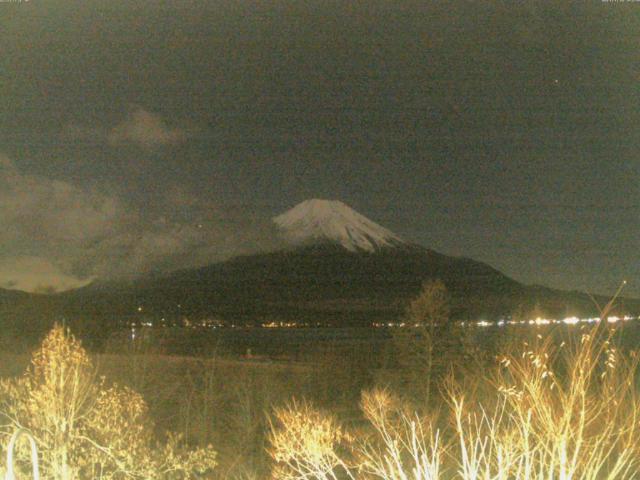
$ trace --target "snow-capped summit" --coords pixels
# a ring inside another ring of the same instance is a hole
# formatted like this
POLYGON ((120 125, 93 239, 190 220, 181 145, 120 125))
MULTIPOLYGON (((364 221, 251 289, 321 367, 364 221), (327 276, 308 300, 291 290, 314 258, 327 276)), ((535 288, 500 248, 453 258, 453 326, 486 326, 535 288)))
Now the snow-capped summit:
POLYGON ((362 251, 372 252, 381 248, 398 246, 406 244, 403 240, 392 232, 368 219, 340 201, 334 200, 311 199, 302 202, 286 212, 273 218, 274 222, 289 242, 295 245, 303 245, 321 243, 330 243, 339 244, 351 252, 362 251))

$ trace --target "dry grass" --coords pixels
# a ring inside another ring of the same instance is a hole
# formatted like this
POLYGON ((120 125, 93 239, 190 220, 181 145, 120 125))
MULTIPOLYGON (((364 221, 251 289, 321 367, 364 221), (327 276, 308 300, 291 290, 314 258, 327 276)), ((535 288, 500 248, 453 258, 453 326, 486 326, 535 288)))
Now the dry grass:
POLYGON ((335 420, 304 404, 296 404, 277 410, 271 438, 272 456, 275 462, 274 477, 286 479, 336 478, 424 480, 449 479, 478 480, 588 480, 637 478, 640 474, 640 400, 637 396, 637 356, 634 351, 623 355, 614 345, 606 325, 584 330, 574 345, 559 344, 539 338, 535 345, 525 344, 511 352, 500 356, 498 365, 474 379, 449 380, 442 398, 443 411, 420 415, 386 390, 377 390, 363 393, 362 408, 369 427, 357 432, 348 432, 335 420), (351 439, 348 450, 340 446, 336 438, 351 439), (321 426, 322 436, 312 429, 321 426), (443 423, 443 417, 451 419, 443 423))
POLYGON ((500 366, 492 378, 485 380, 483 399, 488 397, 487 393, 493 393, 493 402, 467 399, 461 388, 451 388, 450 399, 459 445, 459 469, 463 478, 476 479, 506 478, 527 479, 602 479, 635 478, 638 474, 637 456, 640 452, 639 425, 640 406, 636 384, 637 362, 635 353, 623 354, 611 343, 611 333, 602 325, 582 333, 576 346, 563 343, 557 346, 541 338, 537 345, 525 345, 520 353, 502 356, 500 366))

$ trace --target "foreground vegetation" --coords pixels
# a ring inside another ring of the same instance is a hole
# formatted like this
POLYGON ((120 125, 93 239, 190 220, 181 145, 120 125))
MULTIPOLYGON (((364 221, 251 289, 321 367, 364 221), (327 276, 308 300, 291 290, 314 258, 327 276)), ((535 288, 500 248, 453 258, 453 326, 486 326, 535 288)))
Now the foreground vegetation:
MULTIPOLYGON (((189 478, 215 468, 215 451, 211 448, 185 449, 181 444, 180 435, 168 433, 165 443, 156 440, 145 400, 130 388, 108 383, 104 377, 97 377, 90 358, 77 340, 63 327, 55 326, 32 357, 31 364, 23 376, 0 381, 0 432, 7 438, 19 429, 26 429, 35 440, 38 449, 40 471, 43 478, 59 479, 160 478, 189 478)), ((25 470, 25 466, 19 464, 18 471, 25 470)))
MULTIPOLYGON (((206 358, 164 356, 152 338, 114 345, 108 352, 90 356, 68 330, 56 325, 32 356, 4 356, 0 384, 0 431, 5 449, 10 435, 18 428, 27 429, 37 441, 42 479, 171 479, 186 478, 322 480, 356 479, 423 480, 516 480, 623 479, 640 477, 640 408, 637 376, 638 356, 635 350, 619 348, 615 331, 605 322, 592 326, 577 326, 572 335, 540 334, 501 336, 500 340, 473 337, 477 330, 461 330, 447 322, 447 296, 442 284, 431 283, 407 309, 407 321, 415 326, 397 331, 385 351, 371 351, 366 344, 352 344, 347 351, 325 347, 310 353, 305 362, 274 362, 228 355, 220 345, 206 358)), ((18 473, 27 474, 27 443, 19 445, 18 473)))
POLYGON ((640 400, 637 396, 635 355, 622 355, 610 342, 608 332, 598 327, 582 333, 577 345, 555 345, 541 339, 537 345, 524 345, 524 350, 500 356, 500 366, 476 379, 450 377, 435 408, 417 409, 407 401, 385 389, 374 389, 362 393, 361 407, 366 423, 356 428, 345 428, 337 418, 306 403, 292 402, 275 410, 270 453, 276 463, 275 478, 304 479, 467 479, 611 479, 636 478, 640 473, 640 430, 640 400))

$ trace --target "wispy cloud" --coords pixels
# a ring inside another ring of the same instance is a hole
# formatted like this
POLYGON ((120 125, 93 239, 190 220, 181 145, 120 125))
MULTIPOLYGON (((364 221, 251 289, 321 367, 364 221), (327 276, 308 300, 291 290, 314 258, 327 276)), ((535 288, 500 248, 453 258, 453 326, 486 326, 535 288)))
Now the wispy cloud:
POLYGON ((111 129, 107 136, 109 143, 115 145, 128 144, 132 143, 147 148, 163 145, 167 145, 181 143, 187 138, 187 134, 185 130, 178 128, 171 128, 160 116, 138 107, 131 112, 125 120, 111 129))
POLYGON ((73 274, 73 256, 89 245, 98 243, 116 232, 123 218, 122 206, 116 198, 98 191, 79 188, 69 183, 40 176, 23 174, 8 158, 0 156, 0 243, 2 247, 0 254, 0 288, 13 288, 27 290, 62 290, 79 286, 90 280, 90 275, 73 274))
POLYGON ((31 292, 48 293, 76 288, 86 285, 91 282, 93 278, 80 278, 64 273, 61 268, 51 261, 44 258, 32 256, 18 256, 4 258, 0 257, 0 288, 21 290, 31 292))
POLYGON ((90 126, 74 124, 66 125, 62 133, 63 137, 67 139, 88 141, 92 143, 104 143, 112 146, 135 145, 147 149, 151 149, 163 146, 180 144, 188 139, 192 134, 192 129, 183 127, 172 126, 159 115, 138 106, 134 106, 122 121, 114 125, 100 126, 90 126))
POLYGON ((4 246, 19 245, 23 237, 30 238, 34 241, 48 242, 52 241, 69 242, 72 246, 79 242, 94 241, 111 233, 115 228, 122 207, 116 198, 96 190, 83 189, 66 182, 35 175, 22 174, 14 165, 5 159, 0 165, 0 223, 3 227, 0 231, 0 237, 3 241, 4 246))
POLYGON ((242 212, 230 211, 199 197, 183 187, 175 186, 151 209, 143 209, 109 191, 82 187, 68 182, 21 172, 10 159, 0 156, 0 253, 0 288, 12 288, 33 291, 58 291, 80 286, 95 278, 131 277, 154 271, 161 272, 204 265, 236 255, 271 249, 277 242, 277 235, 268 221, 249 217, 242 212))

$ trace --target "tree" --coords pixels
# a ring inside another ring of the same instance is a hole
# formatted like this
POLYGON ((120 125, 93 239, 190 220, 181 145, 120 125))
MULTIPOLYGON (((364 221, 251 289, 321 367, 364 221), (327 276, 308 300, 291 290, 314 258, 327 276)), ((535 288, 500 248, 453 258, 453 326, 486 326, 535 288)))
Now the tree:
POLYGON ((450 309, 449 305, 450 301, 448 292, 444 283, 440 280, 429 280, 422 283, 422 287, 419 293, 414 299, 410 301, 406 309, 405 314, 406 322, 420 327, 427 328, 432 332, 439 326, 443 326, 449 321, 450 309))
POLYGON ((188 451, 182 447, 179 436, 169 434, 167 442, 162 445, 155 441, 153 428, 144 399, 136 392, 128 388, 107 384, 104 377, 97 377, 88 354, 66 328, 56 325, 33 355, 30 367, 22 377, 0 380, 0 433, 9 436, 18 428, 26 428, 35 439, 38 448, 42 477, 58 480, 87 479, 181 479, 203 474, 215 467, 215 453, 211 447, 188 451))
POLYGON ((449 294, 443 282, 439 280, 430 280, 424 282, 418 295, 409 302, 405 311, 404 320, 405 326, 394 335, 394 341, 398 355, 398 360, 402 373, 403 384, 400 388, 415 402, 426 406, 430 402, 432 385, 441 376, 435 374, 434 370, 439 369, 438 373, 443 373, 445 368, 442 364, 436 365, 437 355, 442 360, 451 341, 450 323, 449 294))

